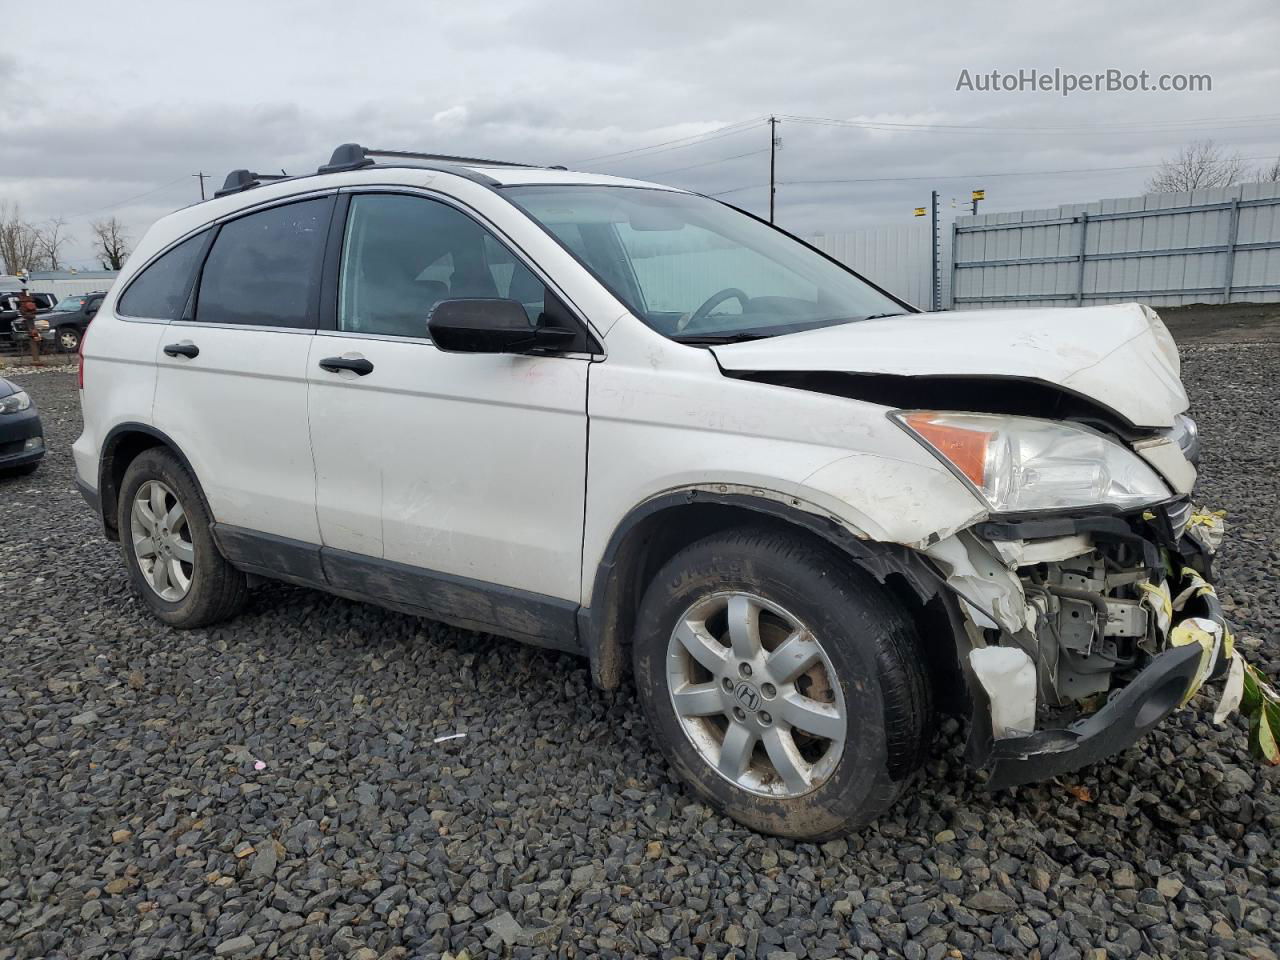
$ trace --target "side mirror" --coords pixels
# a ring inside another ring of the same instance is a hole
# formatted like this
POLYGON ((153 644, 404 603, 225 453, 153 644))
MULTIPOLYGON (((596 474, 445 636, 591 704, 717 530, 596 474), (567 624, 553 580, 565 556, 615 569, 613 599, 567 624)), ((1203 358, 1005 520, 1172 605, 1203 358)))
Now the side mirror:
POLYGON ((524 353, 541 348, 567 347, 577 337, 573 330, 546 326, 541 321, 535 326, 531 325, 524 306, 516 300, 493 298, 461 298, 441 301, 433 309, 427 322, 429 337, 439 349, 449 352, 480 353, 524 353))

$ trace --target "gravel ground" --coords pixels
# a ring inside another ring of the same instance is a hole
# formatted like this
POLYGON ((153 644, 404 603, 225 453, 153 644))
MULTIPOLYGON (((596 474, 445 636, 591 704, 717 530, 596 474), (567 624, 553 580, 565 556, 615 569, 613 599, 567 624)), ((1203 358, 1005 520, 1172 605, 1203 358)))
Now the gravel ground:
MULTIPOLYGON (((961 735, 951 720, 921 783, 892 814, 861 835, 819 846, 762 838, 714 815, 675 783, 651 742, 633 693, 593 691, 583 662, 286 586, 261 588, 240 620, 216 630, 176 633, 148 617, 129 593, 122 564, 72 489, 68 446, 80 430, 74 376, 58 371, 21 377, 41 406, 52 451, 35 477, 0 481, 0 825, 0 957, 389 957, 480 956, 811 957, 1273 957, 1280 925, 1280 778, 1249 760, 1243 723, 1213 728, 1205 695, 1123 756, 1058 782, 990 795, 960 761, 961 735)), ((1220 563, 1224 595, 1254 660, 1280 674, 1280 521, 1276 511, 1280 437, 1274 425, 1280 344, 1189 346, 1185 369, 1207 444, 1202 496, 1229 510, 1235 526, 1220 563)))

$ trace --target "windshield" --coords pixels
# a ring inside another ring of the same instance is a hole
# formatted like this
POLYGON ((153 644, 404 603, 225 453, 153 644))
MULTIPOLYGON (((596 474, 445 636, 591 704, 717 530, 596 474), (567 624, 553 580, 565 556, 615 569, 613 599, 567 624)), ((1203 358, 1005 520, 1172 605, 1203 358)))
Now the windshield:
POLYGON ((680 341, 707 342, 764 337, 908 311, 902 305, 837 264, 768 225, 706 197, 655 189, 602 186, 519 186, 502 192, 550 232, 640 318, 664 335, 680 341))
POLYGON ((80 297, 68 297, 59 301, 53 309, 53 312, 77 312, 83 305, 86 298, 80 297))

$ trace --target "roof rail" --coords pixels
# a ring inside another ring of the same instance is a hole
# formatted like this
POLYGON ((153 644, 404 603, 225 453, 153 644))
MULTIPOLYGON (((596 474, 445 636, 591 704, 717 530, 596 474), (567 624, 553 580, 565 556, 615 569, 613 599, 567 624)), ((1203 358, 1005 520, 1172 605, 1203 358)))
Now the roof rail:
POLYGON ((286 174, 266 174, 256 173, 246 169, 235 169, 228 174, 222 188, 214 193, 215 198, 241 192, 259 186, 264 181, 274 181, 288 178, 286 174))
POLYGON ((528 168, 540 168, 539 165, 464 156, 367 148, 355 143, 345 143, 335 149, 328 164, 322 165, 317 172, 323 174, 358 169, 372 165, 376 162, 374 158, 381 157, 400 159, 417 159, 450 164, 494 166, 528 168))

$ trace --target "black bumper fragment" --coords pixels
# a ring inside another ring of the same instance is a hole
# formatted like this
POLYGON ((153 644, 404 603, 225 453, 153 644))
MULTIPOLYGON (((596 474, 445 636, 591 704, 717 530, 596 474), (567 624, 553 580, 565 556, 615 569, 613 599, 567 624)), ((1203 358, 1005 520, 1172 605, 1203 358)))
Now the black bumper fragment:
POLYGON ((1062 729, 1038 731, 1028 736, 995 740, 991 745, 988 760, 991 772, 987 787, 994 790, 1046 779, 1104 759, 1128 747, 1145 735, 1179 706, 1195 676, 1203 649, 1195 643, 1161 652, 1136 678, 1097 712, 1062 729))

